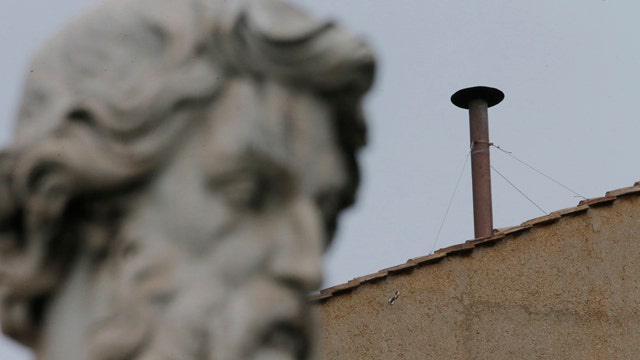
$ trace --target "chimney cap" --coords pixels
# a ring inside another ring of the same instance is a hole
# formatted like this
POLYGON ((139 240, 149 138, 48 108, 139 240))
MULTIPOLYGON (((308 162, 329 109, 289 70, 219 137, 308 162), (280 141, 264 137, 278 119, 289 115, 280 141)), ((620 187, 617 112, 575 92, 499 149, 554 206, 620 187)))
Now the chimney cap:
POLYGON ((451 96, 451 102, 458 107, 465 109, 469 109, 469 104, 472 100, 481 99, 487 102, 487 106, 491 107, 500 103, 504 98, 504 93, 498 89, 484 86, 477 86, 460 90, 451 96))

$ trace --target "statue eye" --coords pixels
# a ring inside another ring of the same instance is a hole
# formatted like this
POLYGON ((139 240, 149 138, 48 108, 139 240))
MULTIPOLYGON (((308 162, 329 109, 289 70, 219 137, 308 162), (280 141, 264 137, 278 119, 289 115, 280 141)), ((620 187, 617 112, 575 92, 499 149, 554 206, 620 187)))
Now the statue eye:
POLYGON ((269 206, 277 205, 285 198, 290 191, 288 184, 281 176, 277 176, 268 172, 245 170, 241 170, 213 177, 209 182, 209 186, 217 193, 221 195, 230 206, 240 210, 260 211, 269 206))
POLYGON ((214 187, 225 199, 230 206, 240 209, 259 210, 263 207, 266 189, 265 182, 260 176, 250 173, 241 173, 237 174, 232 174, 218 179, 214 181, 214 187))
POLYGON ((90 111, 87 110, 83 108, 76 108, 69 112, 70 113, 66 116, 69 121, 87 124, 91 124, 95 122, 93 116, 90 111))

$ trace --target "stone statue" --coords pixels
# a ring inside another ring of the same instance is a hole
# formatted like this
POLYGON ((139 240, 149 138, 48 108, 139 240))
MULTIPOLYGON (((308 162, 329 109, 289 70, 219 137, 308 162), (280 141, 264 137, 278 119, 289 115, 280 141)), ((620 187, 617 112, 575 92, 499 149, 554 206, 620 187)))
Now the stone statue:
POLYGON ((313 345, 313 323, 304 297, 320 285, 322 256, 334 232, 339 212, 353 203, 359 180, 356 153, 365 142, 361 100, 373 81, 374 63, 371 51, 358 37, 331 23, 318 20, 278 0, 108 0, 68 25, 45 44, 31 63, 13 142, 0 156, 0 317, 3 333, 33 349, 40 360, 211 359, 308 359, 313 345))

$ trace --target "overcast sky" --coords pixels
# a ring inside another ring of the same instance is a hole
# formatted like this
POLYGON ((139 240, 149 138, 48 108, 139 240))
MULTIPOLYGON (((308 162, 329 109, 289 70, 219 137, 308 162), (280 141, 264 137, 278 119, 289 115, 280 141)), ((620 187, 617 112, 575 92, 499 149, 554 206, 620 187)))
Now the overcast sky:
MULTIPOLYGON (((470 172, 468 163, 437 243, 436 238, 467 155, 469 145, 467 112, 452 105, 448 99, 458 89, 478 85, 494 86, 506 92, 506 100, 489 111, 492 142, 587 198, 603 195, 607 190, 628 186, 640 179, 637 153, 640 128, 637 111, 640 95, 640 33, 637 19, 640 9, 638 0, 548 0, 526 1, 498 0, 458 0, 436 1, 414 0, 297 0, 321 16, 337 19, 368 39, 379 55, 379 77, 367 104, 370 128, 370 145, 362 155, 364 178, 358 205, 344 216, 338 236, 326 263, 326 287, 428 254, 433 250, 473 238, 470 172)), ((43 40, 68 19, 98 0, 14 0, 6 2, 0 15, 0 45, 4 49, 0 61, 3 82, 0 86, 0 145, 8 142, 27 60, 43 40)), ((546 212, 576 205, 580 198, 499 151, 492 150, 492 164, 546 212)), ((494 228, 516 225, 544 214, 494 173, 493 178, 494 228)), ((0 360, 28 360, 28 355, 0 339, 0 360)))

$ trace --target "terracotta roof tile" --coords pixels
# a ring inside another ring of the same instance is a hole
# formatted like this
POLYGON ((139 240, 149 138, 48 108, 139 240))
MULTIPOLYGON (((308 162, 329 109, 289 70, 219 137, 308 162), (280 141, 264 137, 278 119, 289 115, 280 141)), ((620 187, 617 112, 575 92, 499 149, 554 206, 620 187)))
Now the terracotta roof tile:
POLYGON ((355 278, 347 282, 347 285, 352 286, 359 286, 362 282, 362 278, 355 278))
POLYGON ((326 300, 332 297, 334 295, 331 293, 317 293, 309 295, 308 300, 312 302, 320 302, 324 300, 326 300))
POLYGON ((617 198, 616 196, 606 196, 604 197, 594 198, 580 201, 579 205, 586 205, 590 207, 594 207, 608 205, 612 204, 617 198))
POLYGON ((327 288, 325 288, 320 290, 319 292, 320 294, 324 294, 326 293, 331 294, 331 291, 334 289, 331 287, 327 288))
POLYGON ((427 265, 441 261, 447 255, 444 253, 435 253, 429 255, 413 258, 408 261, 418 266, 427 265))
POLYGON ((381 270, 381 272, 385 272, 389 274, 396 274, 410 271, 414 270, 415 266, 415 264, 408 262, 407 263, 392 267, 381 270))
POLYGON ((488 237, 481 238, 472 240, 469 240, 464 243, 468 244, 472 244, 475 247, 487 246, 491 246, 495 244, 501 240, 505 237, 505 234, 500 232, 496 230, 495 230, 494 234, 488 237))
POLYGON ((633 186, 610 191, 603 197, 583 200, 575 207, 555 211, 547 215, 526 221, 518 226, 508 227, 495 230, 491 236, 470 240, 462 244, 447 247, 436 251, 435 253, 410 259, 407 263, 385 269, 378 272, 354 279, 344 284, 335 286, 322 290, 318 293, 310 295, 309 300, 315 302, 322 302, 336 295, 349 292, 362 285, 383 280, 391 274, 402 274, 418 267, 432 265, 450 256, 457 255, 465 255, 471 253, 476 247, 492 245, 496 243, 510 238, 525 231, 534 231, 536 227, 554 223, 563 217, 576 216, 586 213, 589 208, 610 205, 621 196, 640 195, 640 182, 636 182, 633 186))
POLYGON ((517 225, 519 226, 514 226, 506 228, 499 229, 497 230, 505 235, 505 236, 509 235, 518 234, 529 230, 534 226, 530 225, 517 225))
POLYGON ((321 291, 321 294, 330 293, 334 295, 349 292, 353 290, 357 285, 346 283, 347 284, 342 284, 335 286, 332 287, 328 289, 325 292, 321 291))
POLYGON ((367 283, 371 283, 376 282, 382 280, 388 276, 388 274, 386 273, 380 272, 379 272, 367 275, 360 278, 361 280, 361 284, 367 283))
POLYGON ((637 183, 633 185, 635 186, 615 190, 607 192, 605 196, 613 196, 618 197, 628 195, 639 195, 640 193, 640 185, 637 183))
POLYGON ((589 209, 589 205, 577 205, 579 206, 564 209, 552 212, 552 214, 557 214, 561 216, 577 215, 578 214, 585 212, 589 209))
POLYGON ((556 213, 552 213, 547 215, 532 219, 525 222, 521 225, 530 225, 535 226, 546 225, 555 222, 561 218, 561 215, 560 215, 556 213))
POLYGON ((475 245, 467 243, 462 243, 464 244, 460 244, 451 246, 441 249, 437 250, 438 253, 444 253, 448 255, 464 254, 472 252, 475 245))

